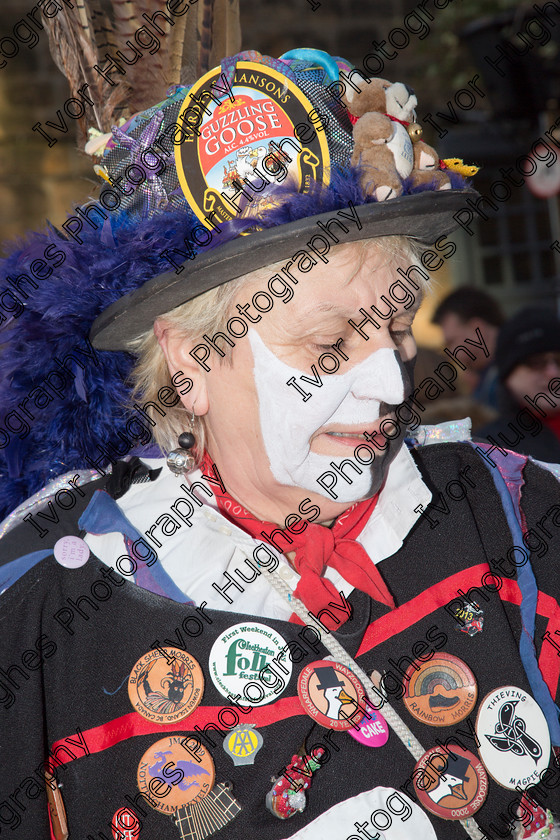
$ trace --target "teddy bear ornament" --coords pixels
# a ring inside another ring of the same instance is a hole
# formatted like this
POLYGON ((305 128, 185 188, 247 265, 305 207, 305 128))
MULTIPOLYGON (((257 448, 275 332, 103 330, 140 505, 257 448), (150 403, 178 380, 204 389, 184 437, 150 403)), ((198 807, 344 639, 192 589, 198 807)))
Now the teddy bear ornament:
POLYGON ((463 165, 459 159, 440 160, 436 150, 421 140, 422 128, 416 121, 417 98, 412 88, 400 82, 392 83, 382 78, 357 79, 358 90, 348 88, 341 98, 348 110, 353 126, 354 146, 351 163, 362 168, 361 184, 366 192, 373 195, 379 201, 395 198, 403 193, 403 182, 408 179, 408 190, 427 184, 434 184, 437 190, 450 189, 451 183, 446 170, 452 170, 464 175, 474 175, 479 168, 463 165))

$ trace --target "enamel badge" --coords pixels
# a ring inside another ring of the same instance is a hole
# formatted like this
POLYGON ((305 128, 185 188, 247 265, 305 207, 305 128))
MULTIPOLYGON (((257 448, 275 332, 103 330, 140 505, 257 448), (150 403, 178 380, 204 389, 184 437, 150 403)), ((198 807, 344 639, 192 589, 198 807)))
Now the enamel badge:
POLYGON ((457 624, 455 629, 471 637, 482 631, 484 622, 484 613, 482 609, 476 601, 467 601, 460 604, 456 605, 454 609, 454 614, 457 624))
POLYGON ((228 782, 220 782, 200 801, 178 808, 174 814, 173 819, 179 830, 181 840, 204 840, 218 831, 235 818, 242 809, 240 804, 231 793, 232 785, 228 782))
POLYGON ((547 722, 541 709, 532 697, 525 690, 512 686, 503 686, 489 693, 481 702, 476 725, 476 733, 480 742, 479 753, 490 775, 502 786, 509 789, 526 788, 539 782, 542 771, 548 767, 550 757, 551 745, 547 722))
POLYGON ((250 724, 240 724, 229 731, 223 742, 224 751, 231 757, 235 766, 239 766, 253 764, 256 756, 263 744, 263 739, 260 733, 250 724))
POLYGON ((138 840, 141 828, 141 824, 136 814, 129 808, 125 807, 121 807, 115 814, 111 823, 112 833, 114 840, 138 840))
POLYGON ((237 216, 247 207, 253 212, 256 204, 266 206, 278 185, 290 178, 295 189, 305 193, 311 190, 315 182, 328 184, 330 157, 324 129, 315 131, 310 121, 316 117, 312 104, 291 79, 265 64, 247 61, 238 61, 231 86, 219 66, 202 77, 188 92, 178 116, 175 139, 176 167, 180 184, 189 204, 206 228, 210 229, 237 216))

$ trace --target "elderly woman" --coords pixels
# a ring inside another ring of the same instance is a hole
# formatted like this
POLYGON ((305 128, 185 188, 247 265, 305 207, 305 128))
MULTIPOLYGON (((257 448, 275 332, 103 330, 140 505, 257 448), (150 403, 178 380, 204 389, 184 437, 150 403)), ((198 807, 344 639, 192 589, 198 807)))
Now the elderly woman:
MULTIPOLYGON (((144 220, 133 217, 134 195, 125 214, 107 220, 109 191, 65 222, 66 239, 54 232, 36 236, 6 261, 7 274, 58 260, 51 283, 37 283, 4 353, 8 407, 3 428, 7 470, 2 499, 12 504, 54 473, 67 472, 20 506, 3 523, 1 704, 4 717, 1 822, 23 837, 58 837, 173 838, 461 838, 550 836, 559 807, 558 708, 557 522, 560 498, 555 476, 512 453, 469 444, 467 428, 419 429, 421 413, 455 369, 446 362, 414 388, 412 323, 436 256, 453 250, 446 236, 470 195, 460 182, 403 183, 400 197, 376 202, 372 172, 350 165, 352 125, 339 99, 319 96, 324 63, 305 55, 284 61, 284 81, 265 97, 260 80, 281 71, 271 58, 222 64, 234 100, 219 96, 176 153, 163 156, 185 89, 115 134, 103 158, 108 183, 134 184, 131 159, 155 175, 143 183, 144 220), (254 178, 218 190, 209 165, 203 189, 181 156, 207 145, 227 113, 230 124, 271 112, 288 93, 302 102, 302 89, 330 127, 324 138, 302 140, 285 182, 262 192, 257 173, 280 172, 284 147, 274 132, 254 178), (303 178, 317 139, 314 185, 303 178), (239 213, 212 218, 213 209, 236 202, 239 213)), ((195 85, 180 112, 203 98, 195 85)))

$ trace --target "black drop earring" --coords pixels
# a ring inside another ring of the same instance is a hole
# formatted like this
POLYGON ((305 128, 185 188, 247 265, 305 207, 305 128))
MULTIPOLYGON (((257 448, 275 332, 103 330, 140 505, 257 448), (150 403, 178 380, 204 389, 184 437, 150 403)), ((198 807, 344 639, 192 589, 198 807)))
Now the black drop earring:
MULTIPOLYGON (((170 451, 167 457, 167 465, 172 473, 178 476, 192 471, 195 467, 196 459, 192 452, 196 443, 196 438, 192 432, 184 432, 179 435, 178 440, 179 448, 170 451)), ((191 421, 192 428, 194 428, 195 415, 193 410, 191 421)))

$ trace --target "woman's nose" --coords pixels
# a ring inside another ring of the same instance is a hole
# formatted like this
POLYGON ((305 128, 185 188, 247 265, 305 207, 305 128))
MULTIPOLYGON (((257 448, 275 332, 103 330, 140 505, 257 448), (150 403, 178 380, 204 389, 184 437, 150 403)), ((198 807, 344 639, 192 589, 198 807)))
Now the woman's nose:
POLYGON ((373 353, 355 368, 355 377, 351 390, 352 395, 358 399, 373 399, 393 405, 401 403, 404 399, 404 384, 405 380, 402 362, 397 351, 386 348, 382 348, 373 353))

